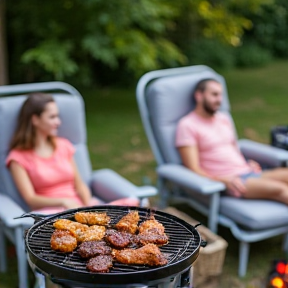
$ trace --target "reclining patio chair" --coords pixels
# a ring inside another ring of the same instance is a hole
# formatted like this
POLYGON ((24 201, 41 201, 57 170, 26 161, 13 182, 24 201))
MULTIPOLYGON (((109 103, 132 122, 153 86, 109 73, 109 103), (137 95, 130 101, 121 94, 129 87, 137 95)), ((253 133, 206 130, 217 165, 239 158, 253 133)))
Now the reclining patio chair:
MULTIPOLYGON (((229 227, 233 235, 240 241, 238 274, 243 277, 246 273, 249 254, 249 243, 257 241, 281 234, 288 234, 288 207, 284 204, 266 200, 247 200, 224 196, 222 192, 226 190, 223 183, 211 180, 196 174, 182 165, 181 159, 175 146, 175 131, 179 119, 190 112, 193 108, 191 96, 197 82, 206 78, 212 78, 218 80, 224 87, 223 101, 221 110, 230 115, 230 108, 226 86, 224 78, 208 67, 201 65, 196 66, 168 69, 149 72, 141 77, 138 83, 136 92, 138 104, 144 128, 157 163, 158 187, 162 207, 166 206, 168 200, 180 201, 188 204, 208 218, 208 227, 216 233, 218 224, 229 227)), ((241 150, 247 158, 252 159, 267 167, 286 166, 288 158, 288 152, 266 145, 243 139, 238 142, 241 150)))
POLYGON ((14 244, 16 249, 18 264, 19 288, 28 288, 27 265, 23 236, 25 230, 31 226, 34 222, 31 218, 13 219, 29 211, 29 208, 23 200, 16 188, 9 172, 5 165, 5 159, 8 153, 10 140, 16 124, 16 121, 20 108, 28 93, 40 91, 43 92, 52 92, 59 108, 62 123, 59 132, 59 136, 69 139, 74 145, 76 149, 75 158, 80 174, 90 187, 93 193, 106 202, 112 201, 124 197, 137 196, 140 200, 157 194, 156 187, 148 186, 137 187, 110 169, 101 169, 96 171, 92 171, 86 140, 86 128, 84 102, 79 92, 74 88, 66 83, 58 82, 42 83, 4 86, 0 87, 0 272, 5 272, 7 268, 5 239, 6 235, 14 244))

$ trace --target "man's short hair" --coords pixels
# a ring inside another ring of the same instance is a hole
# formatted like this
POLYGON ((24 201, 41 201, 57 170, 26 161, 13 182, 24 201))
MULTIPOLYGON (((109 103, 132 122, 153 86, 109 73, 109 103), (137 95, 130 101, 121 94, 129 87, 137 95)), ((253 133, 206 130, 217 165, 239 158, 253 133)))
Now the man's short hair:
POLYGON ((211 81, 215 82, 220 83, 219 81, 213 78, 207 78, 200 80, 196 85, 194 89, 192 94, 192 98, 193 104, 196 104, 195 95, 195 94, 197 91, 202 92, 204 92, 207 86, 207 83, 211 81))

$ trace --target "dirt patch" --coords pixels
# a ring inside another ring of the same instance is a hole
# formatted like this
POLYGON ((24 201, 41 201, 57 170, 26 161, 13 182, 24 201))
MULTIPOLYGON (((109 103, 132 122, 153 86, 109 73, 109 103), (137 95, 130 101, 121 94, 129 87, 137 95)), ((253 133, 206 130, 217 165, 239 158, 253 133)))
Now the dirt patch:
POLYGON ((102 153, 100 154, 104 153, 108 153, 111 149, 111 145, 104 144, 102 145, 93 145, 89 147, 89 150, 93 153, 97 154, 102 153))
POLYGON ((256 109, 260 110, 264 110, 268 108, 269 108, 267 104, 262 98, 258 97, 254 97, 245 102, 235 103, 233 105, 233 110, 244 111, 255 111, 256 109))
POLYGON ((148 163, 154 160, 154 157, 151 151, 149 150, 141 150, 143 151, 138 151, 128 152, 123 155, 123 159, 126 161, 129 161, 141 163, 148 163))
POLYGON ((255 129, 247 127, 247 128, 244 129, 244 137, 257 142, 263 142, 263 138, 255 129))

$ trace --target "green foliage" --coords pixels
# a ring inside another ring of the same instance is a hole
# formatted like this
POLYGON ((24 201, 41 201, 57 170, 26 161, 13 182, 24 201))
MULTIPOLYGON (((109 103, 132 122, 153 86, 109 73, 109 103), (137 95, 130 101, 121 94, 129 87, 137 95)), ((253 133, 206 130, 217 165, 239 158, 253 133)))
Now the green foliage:
POLYGON ((105 64, 112 70, 122 69, 122 72, 138 77, 146 71, 168 66, 185 64, 186 59, 178 47, 168 40, 167 34, 173 27, 173 20, 178 14, 178 10, 168 1, 162 0, 158 1, 148 0, 134 1, 132 6, 130 0, 85 0, 65 0, 40 2, 36 0, 28 1, 20 0, 16 3, 9 2, 7 6, 10 21, 8 27, 13 37, 9 42, 13 56, 12 67, 18 67, 25 74, 23 67, 34 70, 35 65, 59 80, 76 75, 75 79, 80 79, 77 74, 85 70, 85 76, 83 80, 87 83, 94 78, 93 71, 105 64), (13 45, 13 41, 17 43, 17 47, 13 45), (30 39, 24 42, 23 39, 30 39))
POLYGON ((190 45, 190 50, 187 51, 188 58, 191 65, 198 64, 202 64, 207 65, 214 68, 229 68, 233 67, 235 63, 233 49, 232 47, 225 44, 214 39, 200 39, 197 41, 193 41, 190 45))
POLYGON ((37 81, 50 79, 64 80, 79 84, 89 85, 97 79, 97 82, 105 83, 114 82, 115 78, 138 79, 140 75, 151 70, 184 65, 199 62, 210 64, 216 67, 229 67, 233 65, 233 56, 228 46, 236 47, 241 46, 243 35, 249 38, 248 30, 253 28, 250 33, 251 37, 255 37, 259 43, 269 50, 273 48, 274 54, 286 55, 288 50, 287 36, 287 0, 183 0, 179 1, 163 0, 84 0, 59 0, 55 1, 19 0, 17 1, 7 1, 7 27, 10 74, 11 82, 37 81), (266 24, 268 17, 273 17, 273 27, 266 24), (279 36, 275 42, 276 29, 279 36))
POLYGON ((260 45, 268 50, 273 54, 278 57, 288 57, 288 1, 284 0, 277 0, 271 5, 267 5, 263 6, 261 14, 254 16, 254 26, 250 33, 247 33, 245 39, 252 39, 260 45))
POLYGON ((272 61, 273 58, 269 50, 266 49, 254 43, 248 43, 236 49, 236 62, 237 66, 242 67, 256 67, 263 66, 267 64, 272 61))
POLYGON ((29 63, 35 61, 41 67, 46 71, 53 74, 55 79, 59 80, 63 80, 65 76, 73 75, 77 71, 78 65, 69 57, 69 53, 71 52, 72 48, 72 44, 68 42, 61 42, 50 40, 44 41, 37 47, 28 50, 23 54, 22 59, 23 63, 29 63))
POLYGON ((87 51, 96 59, 101 61, 112 68, 118 68, 120 63, 120 59, 124 60, 126 68, 138 76, 149 70, 161 68, 161 64, 168 65, 174 62, 178 64, 185 64, 185 58, 180 51, 175 45, 165 38, 167 31, 171 25, 171 21, 177 14, 177 10, 166 1, 157 1, 149 0, 135 1, 132 6, 129 0, 124 1, 112 0, 109 1, 92 0, 85 2, 86 7, 94 13, 87 20, 88 33, 83 38, 83 47, 87 51))

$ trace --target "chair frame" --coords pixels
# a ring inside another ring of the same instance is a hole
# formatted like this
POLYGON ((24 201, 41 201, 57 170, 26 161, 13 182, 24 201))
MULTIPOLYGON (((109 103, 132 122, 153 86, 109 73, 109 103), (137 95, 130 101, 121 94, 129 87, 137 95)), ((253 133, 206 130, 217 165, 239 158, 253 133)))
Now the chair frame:
MULTIPOLYGON (((207 183, 207 178, 202 177, 182 166, 177 164, 167 164, 164 159, 156 140, 150 120, 149 109, 146 100, 146 90, 151 82, 160 78, 174 76, 199 73, 206 71, 210 71, 214 73, 216 72, 209 67, 204 65, 195 65, 186 67, 158 70, 152 71, 145 74, 139 79, 136 89, 136 96, 141 117, 145 132, 158 166, 157 169, 158 177, 157 186, 161 197, 160 206, 165 208, 168 198, 173 197, 173 201, 185 203, 192 207, 192 208, 208 217, 208 228, 216 234, 218 224, 228 227, 236 239, 240 241, 239 250, 239 258, 238 275, 241 277, 246 276, 249 254, 250 243, 255 242, 279 235, 285 234, 283 247, 284 251, 288 251, 288 225, 265 230, 253 231, 241 229, 236 223, 227 217, 219 213, 220 201, 220 194, 226 189, 223 183, 215 181, 210 181, 207 183), (197 191, 202 189, 195 185, 196 191, 201 194, 210 196, 210 203, 208 208, 193 199, 179 195, 173 195, 167 184, 171 182, 184 188, 191 188, 193 184, 185 187, 172 175, 174 173, 168 173, 168 168, 170 171, 174 169, 183 173, 198 183, 205 182, 206 187, 205 191, 197 191)), ((263 147, 267 145, 244 139, 237 141, 241 150, 245 150, 249 146, 255 146, 255 151, 264 149, 272 157, 273 152, 277 154, 277 164, 280 166, 287 166, 288 160, 288 152, 283 150, 278 149, 274 150, 274 147, 263 147)))
MULTIPOLYGON (((25 230, 29 228, 33 223, 32 219, 19 219, 15 220, 14 218, 20 216, 26 212, 23 209, 0 191, 0 202, 4 205, 12 208, 8 210, 11 211, 10 215, 1 215, 1 208, 0 211, 0 251, 6 251, 6 236, 15 245, 17 257, 17 262, 19 282, 19 288, 29 288, 28 279, 28 263, 26 257, 24 237, 25 230)), ((65 92, 72 95, 77 95, 82 97, 76 89, 67 83, 59 82, 48 82, 44 83, 22 84, 0 86, 0 96, 10 96, 41 91, 45 92, 48 91, 54 91, 56 90, 65 92)), ((0 253, 0 272, 7 272, 7 258, 5 253, 0 253)))
MULTIPOLYGON (((17 257, 18 277, 19 288, 29 288, 28 277, 28 264, 25 249, 25 245, 24 236, 25 230, 29 229, 34 222, 33 218, 27 218, 15 219, 25 213, 24 209, 8 196, 7 191, 0 191, 0 206, 5 207, 5 212, 0 209, 0 272, 7 272, 6 239, 7 238, 15 245, 17 257)), ((122 195, 120 194, 128 191, 138 197, 141 201, 146 197, 156 196, 158 190, 152 186, 136 186, 113 171, 109 169, 99 169, 92 177, 91 181, 98 181, 97 183, 99 190, 105 191, 111 191, 111 194, 122 195)), ((83 97, 73 86, 63 82, 53 81, 55 82, 46 82, 26 84, 8 85, 0 87, 0 97, 21 95, 36 92, 63 92, 72 97, 83 97)))

